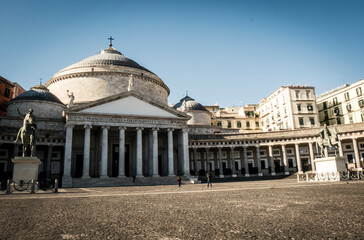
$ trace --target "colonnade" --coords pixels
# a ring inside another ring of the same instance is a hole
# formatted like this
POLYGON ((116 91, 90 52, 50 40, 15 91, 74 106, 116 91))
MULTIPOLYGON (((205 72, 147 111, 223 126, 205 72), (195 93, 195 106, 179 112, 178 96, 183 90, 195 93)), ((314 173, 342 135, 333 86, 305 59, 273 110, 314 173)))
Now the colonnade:
MULTIPOLYGON (((312 164, 315 157, 318 157, 319 153, 314 154, 314 147, 315 141, 297 142, 289 142, 276 144, 272 143, 258 144, 225 144, 225 142, 216 143, 202 143, 197 141, 190 144, 192 155, 191 164, 194 164, 195 175, 197 175, 198 166, 197 151, 198 149, 202 153, 206 154, 205 158, 199 159, 206 162, 206 170, 201 164, 201 169, 210 172, 210 161, 215 161, 210 159, 210 152, 212 151, 217 152, 217 163, 220 177, 224 177, 223 166, 222 149, 226 149, 226 152, 230 152, 230 156, 225 159, 229 164, 231 168, 231 176, 236 177, 237 169, 235 169, 235 150, 238 149, 242 150, 242 157, 240 157, 241 163, 244 167, 245 172, 244 176, 250 176, 248 163, 247 148, 255 148, 255 157, 253 158, 256 165, 258 176, 263 176, 262 169, 260 152, 262 148, 269 150, 266 157, 271 176, 272 175, 277 175, 274 162, 273 149, 279 149, 281 153, 279 154, 280 163, 284 168, 284 174, 288 175, 290 171, 287 155, 287 145, 294 149, 294 155, 297 167, 296 172, 303 173, 302 160, 301 162, 302 155, 307 155, 304 157, 309 157, 311 164, 311 170, 315 172, 315 164, 312 164), (308 147, 308 154, 300 154, 300 147, 303 147, 308 147)), ((360 154, 356 137, 352 137, 339 140, 339 149, 338 156, 345 156, 342 147, 342 141, 346 141, 347 144, 349 140, 353 145, 354 155, 356 167, 361 167, 360 158, 360 154)), ((332 156, 336 153, 332 152, 330 153, 326 147, 326 152, 327 156, 332 156)))
MULTIPOLYGON (((182 153, 183 166, 185 175, 189 175, 188 144, 188 134, 187 129, 164 128, 168 131, 167 136, 168 145, 167 149, 168 153, 168 176, 175 176, 174 156, 173 151, 174 147, 173 138, 173 131, 180 130, 182 153)), ((73 129, 75 125, 71 124, 66 124, 66 132, 65 155, 63 180, 66 184, 72 181, 71 176, 72 149, 73 133, 73 129)), ((99 168, 100 178, 108 178, 107 169, 108 171, 108 135, 110 126, 105 125, 101 127, 102 131, 101 138, 101 159, 99 168)), ((84 124, 83 165, 82 178, 90 178, 90 148, 91 130, 93 126, 90 124, 84 124)), ((136 177, 143 177, 143 156, 142 135, 144 128, 142 127, 128 127, 131 129, 136 131, 136 152, 135 156, 136 168, 136 177)), ((127 126, 118 126, 119 134, 119 149, 118 162, 119 160, 118 169, 118 178, 125 178, 125 133, 127 126)), ((160 129, 159 127, 150 127, 152 131, 152 177, 159 177, 158 168, 158 133, 160 129)))

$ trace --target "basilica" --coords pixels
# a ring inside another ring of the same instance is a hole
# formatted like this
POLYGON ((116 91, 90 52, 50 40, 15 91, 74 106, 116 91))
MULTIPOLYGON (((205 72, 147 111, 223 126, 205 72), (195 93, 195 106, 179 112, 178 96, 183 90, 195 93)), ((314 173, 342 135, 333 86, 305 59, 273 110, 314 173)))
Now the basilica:
MULTIPOLYGON (((11 159, 22 154, 19 143, 14 143, 18 130, 23 123, 17 112, 25 113, 31 108, 38 119, 38 131, 36 155, 41 161, 39 172, 39 179, 60 179, 63 187, 109 186, 166 184, 176 183, 176 176, 182 176, 185 180, 193 181, 209 172, 216 178, 242 178, 283 175, 315 170, 314 159, 319 155, 316 145, 319 129, 317 109, 313 88, 291 87, 293 93, 286 92, 300 105, 304 96, 309 96, 309 113, 296 113, 291 109, 293 122, 297 119, 298 128, 261 131, 241 131, 235 128, 225 128, 212 124, 213 113, 188 95, 172 107, 168 105, 169 88, 158 76, 116 50, 110 42, 109 47, 95 55, 86 58, 59 71, 47 83, 37 85, 14 98, 9 102, 6 116, 0 117, 0 179, 12 179, 12 164, 11 159), (310 116, 311 126, 300 127, 301 117, 310 116)), ((364 122, 336 126, 340 141, 340 155, 346 157, 348 163, 360 168, 363 164, 364 152, 364 122)), ((260 117, 258 113, 252 112, 253 120, 259 128, 260 117)), ((266 123, 274 124, 279 118, 267 117, 266 123)), ((277 105, 286 106, 292 109, 291 103, 283 103, 277 105)), ((267 114, 274 111, 268 109, 267 114)), ((283 114, 278 117, 285 119, 283 114)), ((332 150, 329 155, 335 154, 332 150)))

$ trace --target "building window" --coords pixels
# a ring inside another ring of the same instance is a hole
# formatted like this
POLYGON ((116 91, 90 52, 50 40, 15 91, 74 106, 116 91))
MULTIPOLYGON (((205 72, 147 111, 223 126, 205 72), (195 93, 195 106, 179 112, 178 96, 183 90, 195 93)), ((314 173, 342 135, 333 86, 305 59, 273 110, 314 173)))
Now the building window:
POLYGON ((327 109, 327 102, 323 102, 323 109, 327 109))
POLYGON ((299 99, 300 97, 300 91, 298 90, 295 91, 296 97, 296 99, 299 99))
POLYGON ((344 94, 345 100, 349 101, 347 100, 350 100, 350 97, 349 92, 347 92, 344 94))
POLYGON ((300 125, 304 125, 304 122, 303 117, 299 117, 299 123, 300 125))
POLYGON ((301 111, 301 104, 297 104, 297 110, 300 111, 301 111))
POLYGON ((361 119, 363 123, 364 121, 364 113, 361 113, 361 119))
POLYGON ((216 123, 218 124, 216 125, 221 127, 222 125, 221 121, 219 121, 216 123))
POLYGON ((231 123, 232 122, 228 121, 228 128, 231 128, 231 123))
POLYGON ((309 111, 313 111, 313 106, 310 104, 307 105, 307 110, 309 111))
POLYGON ((338 125, 342 124, 341 123, 341 118, 339 116, 336 120, 338 125))
POLYGON ((311 98, 310 93, 310 91, 306 91, 306 98, 309 99, 311 98))
POLYGON ((246 128, 250 128, 250 122, 246 122, 246 128))
POLYGON ((241 122, 239 120, 237 123, 237 127, 240 128, 241 128, 241 122))
POLYGON ((310 121, 311 125, 315 125, 315 119, 312 117, 310 117, 310 121))
POLYGON ((10 89, 9 88, 5 88, 4 96, 7 98, 9 98, 10 93, 10 89))
POLYGON ((358 102, 358 103, 360 107, 364 107, 364 100, 362 99, 361 98, 358 102))
POLYGON ((348 112, 352 111, 352 107, 351 104, 348 104, 347 103, 346 108, 348 112))
POLYGON ((356 88, 356 90, 357 96, 361 96, 362 95, 362 91, 361 87, 360 87, 356 88))
POLYGON ((347 150, 351 150, 352 149, 351 144, 347 144, 346 146, 345 144, 345 149, 347 150))
POLYGON ((334 111, 333 109, 333 114, 336 116, 340 114, 340 111, 338 107, 335 107, 334 111))
POLYGON ((259 122, 255 122, 256 128, 259 128, 259 122))
POLYGON ((334 99, 333 97, 333 104, 336 105, 338 104, 338 101, 336 96, 334 99))

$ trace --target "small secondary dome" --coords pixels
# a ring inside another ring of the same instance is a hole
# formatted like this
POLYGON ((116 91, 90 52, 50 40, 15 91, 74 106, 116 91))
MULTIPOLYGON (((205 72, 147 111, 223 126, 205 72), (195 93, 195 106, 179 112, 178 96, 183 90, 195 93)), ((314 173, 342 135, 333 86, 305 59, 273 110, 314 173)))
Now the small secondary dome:
POLYGON ((180 108, 183 107, 185 101, 185 111, 193 110, 208 111, 204 106, 199 103, 194 100, 196 99, 194 99, 187 95, 188 96, 186 96, 179 101, 181 102, 179 102, 173 106, 174 109, 181 110, 180 108))
POLYGON ((36 100, 52 102, 64 105, 63 104, 55 95, 50 92, 49 91, 46 87, 41 84, 40 84, 31 88, 30 90, 23 93, 11 100, 10 102, 14 102, 24 100, 36 100))

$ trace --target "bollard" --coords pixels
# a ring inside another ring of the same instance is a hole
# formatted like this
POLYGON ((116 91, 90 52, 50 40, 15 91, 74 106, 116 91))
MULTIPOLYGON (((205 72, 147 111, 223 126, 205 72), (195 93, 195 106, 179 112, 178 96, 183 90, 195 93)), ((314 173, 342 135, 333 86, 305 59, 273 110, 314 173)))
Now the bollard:
POLYGON ((58 179, 55 179, 54 192, 54 193, 58 193, 58 179))
POLYGON ((31 190, 30 194, 35 194, 35 184, 37 182, 33 179, 32 178, 31 186, 31 190))
POLYGON ((6 194, 11 194, 11 188, 10 179, 8 179, 7 182, 6 194))

